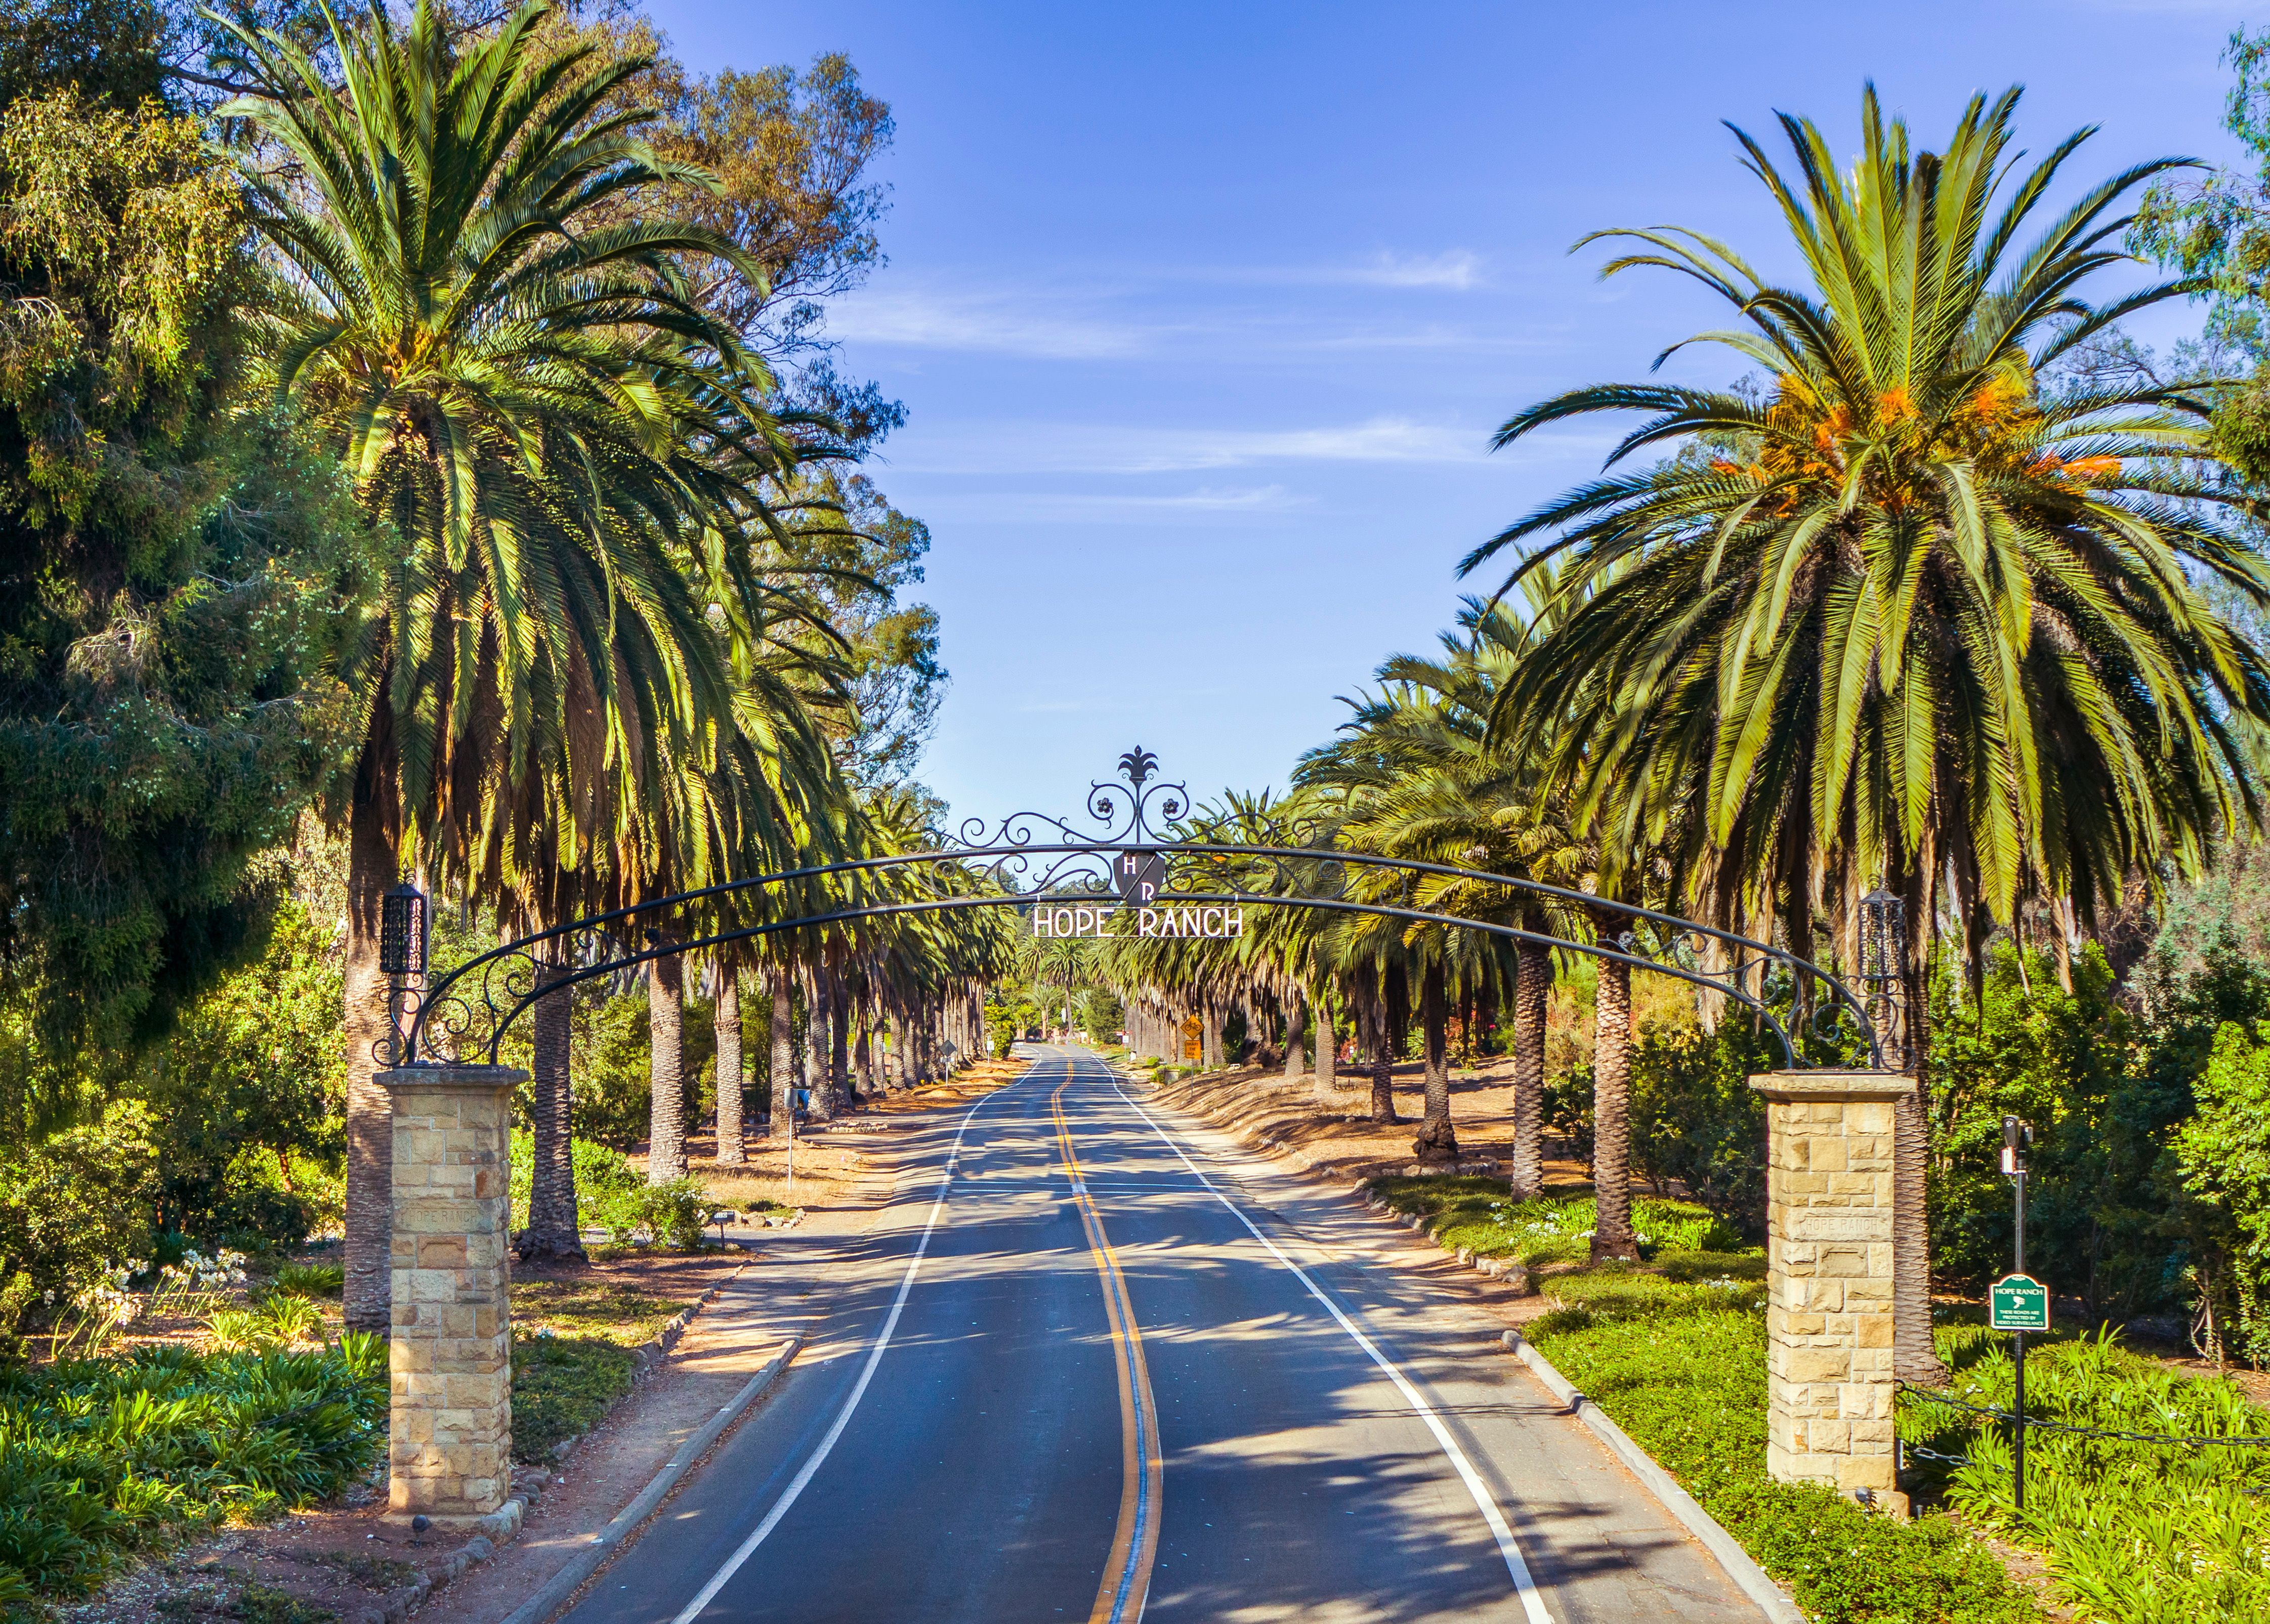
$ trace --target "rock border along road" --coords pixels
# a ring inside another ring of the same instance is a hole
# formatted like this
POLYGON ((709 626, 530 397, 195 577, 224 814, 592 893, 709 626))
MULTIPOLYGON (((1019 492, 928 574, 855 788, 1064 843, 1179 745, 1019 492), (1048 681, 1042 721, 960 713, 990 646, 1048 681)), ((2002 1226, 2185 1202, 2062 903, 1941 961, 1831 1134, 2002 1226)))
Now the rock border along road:
POLYGON ((1053 1050, 1013 1083, 910 1137, 896 1199, 856 1254, 800 1355, 760 1405, 568 1615, 574 1624, 888 1624, 1042 1620, 1521 1620, 1521 1624, 1756 1620, 1761 1614, 1655 1500, 1497 1342, 1497 1324, 1433 1284, 1363 1263, 1377 1227, 1331 1194, 1269 1173, 1215 1132, 1143 1099, 1095 1056, 1053 1050))

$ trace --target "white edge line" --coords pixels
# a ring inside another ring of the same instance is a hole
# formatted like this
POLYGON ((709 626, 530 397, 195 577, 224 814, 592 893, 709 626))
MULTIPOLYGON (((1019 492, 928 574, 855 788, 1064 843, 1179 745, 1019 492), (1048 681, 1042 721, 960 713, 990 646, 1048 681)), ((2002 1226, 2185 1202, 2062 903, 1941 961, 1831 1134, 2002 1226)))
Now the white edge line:
POLYGON ((671 1623, 691 1624, 784 1517, 830 1454, 865 1393, 901 1316, 949 1190, 965 1133, 977 1112, 1008 1090, 992 1092, 973 1104, 958 1127, 933 1201, 888 1313, 870 1349, 864 1365, 828 1431, 759 1525, 671 1623))
POLYGON ((636 1531, 688 1468, 757 1398, 760 1397, 791 1362, 805 1343, 805 1328, 798 1327, 780 1351, 746 1383, 740 1390, 681 1447, 641 1493, 602 1529, 583 1536, 582 1545, 567 1564, 501 1624, 540 1624, 550 1618, 606 1559, 621 1548, 626 1536, 636 1531))
MULTIPOLYGON (((1390 1380, 1433 1435, 1465 1485, 1495 1539, 1531 1624, 1554 1624, 1512 1532, 1489 1490, 1442 1420, 1412 1383, 1299 1264, 1265 1235, 1237 1205, 1222 1193, 1158 1122, 1127 1095, 1116 1073, 1110 1075, 1115 1092, 1168 1146, 1189 1170, 1308 1291, 1390 1380)), ((673 1624, 689 1624, 683 1616, 673 1624)))

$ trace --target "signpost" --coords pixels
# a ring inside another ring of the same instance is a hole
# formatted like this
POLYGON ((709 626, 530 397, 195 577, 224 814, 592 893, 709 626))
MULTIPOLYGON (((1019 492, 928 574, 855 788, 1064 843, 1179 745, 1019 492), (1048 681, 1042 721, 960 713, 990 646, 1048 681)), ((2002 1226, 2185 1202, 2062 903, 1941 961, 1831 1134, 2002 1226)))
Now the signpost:
POLYGON ((2051 1320, 2048 1287, 2026 1274, 2026 1152, 2030 1146, 2031 1127, 2014 1116, 2004 1116, 2001 1172, 2014 1182, 2014 1272, 1996 1283, 1990 1291, 1990 1321, 1992 1329, 2012 1332, 2014 1376, 2014 1504, 2021 1516, 2025 1507, 2025 1337, 2029 1331, 2047 1332, 2051 1320))

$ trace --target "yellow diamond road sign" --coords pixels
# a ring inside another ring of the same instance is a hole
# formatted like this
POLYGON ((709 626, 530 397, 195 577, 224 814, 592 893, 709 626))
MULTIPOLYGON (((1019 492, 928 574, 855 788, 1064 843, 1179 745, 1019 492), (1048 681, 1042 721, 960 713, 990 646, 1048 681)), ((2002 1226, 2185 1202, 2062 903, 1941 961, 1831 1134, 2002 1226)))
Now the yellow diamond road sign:
POLYGON ((2013 1273, 1994 1283, 1990 1291, 1991 1324, 1993 1330, 2007 1331, 2047 1331, 2050 1328, 2050 1299, 2047 1287, 2023 1273, 2013 1273))

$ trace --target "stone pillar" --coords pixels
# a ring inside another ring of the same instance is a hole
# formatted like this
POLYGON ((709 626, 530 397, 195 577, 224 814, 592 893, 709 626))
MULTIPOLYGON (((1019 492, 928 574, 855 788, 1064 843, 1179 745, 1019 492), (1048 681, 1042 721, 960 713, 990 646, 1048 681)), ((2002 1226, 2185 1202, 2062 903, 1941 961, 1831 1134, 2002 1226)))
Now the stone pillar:
POLYGON ((501 1066, 427 1066, 394 1069, 378 1075, 391 1097, 393 1127, 389 1469, 389 1520, 423 1515, 441 1528, 508 1531, 519 1504, 509 1501, 511 1396, 509 1284, 510 1095, 527 1074, 501 1066))
POLYGON ((1916 1090, 1916 1079, 1895 1072, 1821 1071, 1774 1072, 1749 1079, 1769 1104, 1769 1468, 1777 1479, 1824 1481, 1845 1494, 1866 1488, 1882 1502, 1896 1493, 1894 1411, 1893 1294, 1894 1106, 1916 1090))

